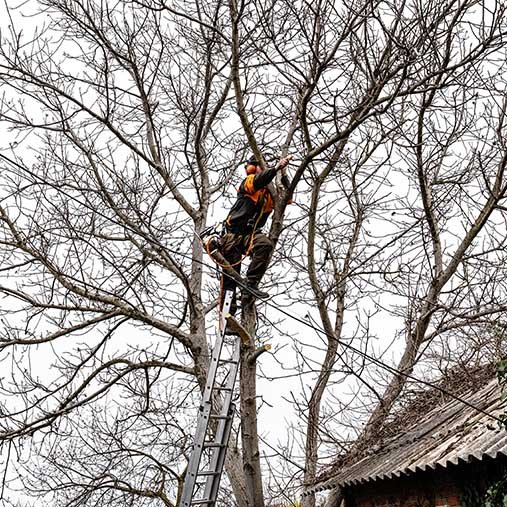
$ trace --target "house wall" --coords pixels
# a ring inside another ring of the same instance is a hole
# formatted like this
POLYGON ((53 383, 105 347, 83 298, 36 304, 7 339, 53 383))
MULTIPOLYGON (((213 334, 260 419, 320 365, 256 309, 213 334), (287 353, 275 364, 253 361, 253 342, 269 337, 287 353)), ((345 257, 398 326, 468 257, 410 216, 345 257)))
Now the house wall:
POLYGON ((491 481, 496 480, 505 475, 507 470, 507 460, 503 457, 495 460, 487 459, 481 462, 477 461, 472 463, 455 466, 450 465, 446 468, 440 467, 433 471, 420 472, 395 479, 378 480, 355 486, 343 488, 346 507, 482 507, 482 502, 477 502, 477 498, 482 498, 491 481))

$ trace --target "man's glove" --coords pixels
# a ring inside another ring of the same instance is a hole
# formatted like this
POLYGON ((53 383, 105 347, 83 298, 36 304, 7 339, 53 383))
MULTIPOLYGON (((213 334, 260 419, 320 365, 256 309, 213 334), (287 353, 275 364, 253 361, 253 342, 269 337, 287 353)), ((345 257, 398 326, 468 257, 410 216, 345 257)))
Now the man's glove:
POLYGON ((290 155, 280 160, 275 168, 277 171, 282 169, 286 167, 289 163, 292 158, 293 158, 292 155, 290 155))

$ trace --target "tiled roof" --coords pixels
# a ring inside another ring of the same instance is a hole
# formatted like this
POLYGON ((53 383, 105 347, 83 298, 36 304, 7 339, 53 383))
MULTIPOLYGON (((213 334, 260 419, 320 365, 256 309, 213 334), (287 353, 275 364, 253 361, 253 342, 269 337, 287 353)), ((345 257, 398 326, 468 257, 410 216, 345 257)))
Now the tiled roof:
MULTIPOLYGON (((394 478, 419 471, 434 469, 438 466, 445 467, 449 464, 456 464, 474 459, 480 460, 487 456, 495 458, 500 454, 507 456, 507 430, 500 428, 499 423, 484 413, 464 404, 457 400, 452 400, 437 406, 423 416, 406 431, 402 431, 388 440, 384 446, 364 456, 354 463, 349 463, 332 477, 317 484, 306 492, 307 493, 333 488, 337 486, 348 486, 375 480, 394 478)), ((495 378, 475 392, 464 393, 460 397, 472 405, 490 414, 497 416, 507 411, 507 400, 503 399, 498 382, 495 378)))

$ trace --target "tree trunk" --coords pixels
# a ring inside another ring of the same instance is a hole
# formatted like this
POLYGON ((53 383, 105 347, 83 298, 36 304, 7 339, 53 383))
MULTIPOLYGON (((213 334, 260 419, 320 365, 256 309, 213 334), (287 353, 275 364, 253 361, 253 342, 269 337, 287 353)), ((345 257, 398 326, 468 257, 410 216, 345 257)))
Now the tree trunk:
POLYGON ((232 442, 233 437, 231 436, 225 462, 225 468, 230 481, 237 507, 249 507, 249 498, 246 485, 245 483, 243 469, 241 461, 241 454, 238 449, 236 437, 232 442))
MULTIPOLYGON (((256 361, 252 356, 255 346, 254 342, 248 345, 242 344, 240 375, 241 413, 241 430, 243 454, 243 466, 245 477, 247 493, 250 507, 264 507, 264 498, 262 484, 262 476, 260 462, 259 442, 257 424, 256 389, 256 361)), ((252 337, 255 336, 256 324, 256 314, 254 302, 250 301, 243 309, 242 323, 252 337)))

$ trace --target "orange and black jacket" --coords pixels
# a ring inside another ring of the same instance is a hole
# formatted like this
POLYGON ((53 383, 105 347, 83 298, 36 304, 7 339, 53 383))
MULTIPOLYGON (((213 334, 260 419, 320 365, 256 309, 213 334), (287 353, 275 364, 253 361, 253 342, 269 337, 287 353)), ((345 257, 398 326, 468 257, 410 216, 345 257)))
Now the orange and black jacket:
POLYGON ((229 232, 246 234, 252 232, 253 229, 258 230, 265 224, 269 215, 274 207, 273 199, 269 191, 266 187, 274 178, 276 174, 276 169, 268 169, 257 175, 253 174, 246 177, 239 187, 237 200, 231 209, 226 220, 226 227, 229 232))

